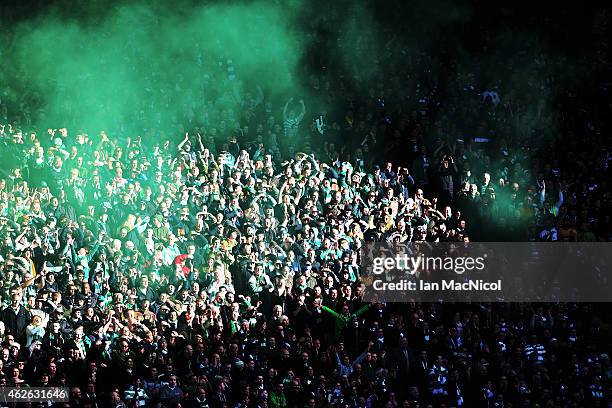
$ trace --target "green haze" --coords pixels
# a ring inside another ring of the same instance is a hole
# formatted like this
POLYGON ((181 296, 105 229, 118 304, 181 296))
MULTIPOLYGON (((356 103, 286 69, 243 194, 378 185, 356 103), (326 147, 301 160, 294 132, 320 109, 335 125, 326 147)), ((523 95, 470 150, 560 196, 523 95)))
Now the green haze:
POLYGON ((10 46, 2 53, 10 55, 11 63, 4 69, 4 78, 16 92, 6 97, 41 108, 31 116, 32 124, 41 128, 71 126, 91 132, 123 130, 126 136, 141 129, 177 132, 192 124, 225 121, 229 129, 238 123, 241 106, 256 97, 258 84, 269 99, 284 99, 286 94, 304 98, 298 74, 298 64, 307 44, 295 27, 300 5, 296 3, 251 2, 247 4, 215 4, 173 8, 169 1, 143 5, 137 4, 112 7, 99 19, 63 14, 56 10, 39 18, 22 23, 13 30, 14 38, 10 46))

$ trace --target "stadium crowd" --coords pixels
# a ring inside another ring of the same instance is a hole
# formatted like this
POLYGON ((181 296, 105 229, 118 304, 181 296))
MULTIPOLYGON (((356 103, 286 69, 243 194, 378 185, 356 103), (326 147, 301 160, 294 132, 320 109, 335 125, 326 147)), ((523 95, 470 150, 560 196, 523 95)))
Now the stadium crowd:
MULTIPOLYGON (((360 281, 360 249, 365 242, 454 241, 609 241, 610 228, 609 157, 604 117, 596 110, 574 115, 590 96, 570 87, 562 90, 573 102, 559 119, 537 97, 556 85, 554 74, 563 70, 565 60, 538 55, 532 69, 553 73, 523 84, 500 71, 498 81, 484 85, 476 73, 454 60, 457 77, 444 85, 426 71, 432 57, 420 54, 410 64, 388 68, 396 71, 371 87, 363 101, 346 99, 354 90, 330 87, 326 77, 311 78, 311 86, 332 100, 343 100, 347 109, 334 116, 308 111, 307 100, 276 106, 259 88, 244 93, 243 111, 235 118, 211 101, 205 118, 186 117, 188 134, 163 140, 103 131, 92 135, 73 129, 31 129, 10 121, 0 125, 1 162, 0 169, 0 386, 69 386, 71 407, 167 406, 172 407, 605 407, 611 402, 610 323, 605 304, 515 304, 369 303, 362 300, 365 288, 360 281), (409 75, 414 72, 425 73, 417 81, 409 75), (403 89, 400 83, 413 83, 415 89, 403 89)), ((508 73, 536 54, 527 52, 508 62, 508 73)))

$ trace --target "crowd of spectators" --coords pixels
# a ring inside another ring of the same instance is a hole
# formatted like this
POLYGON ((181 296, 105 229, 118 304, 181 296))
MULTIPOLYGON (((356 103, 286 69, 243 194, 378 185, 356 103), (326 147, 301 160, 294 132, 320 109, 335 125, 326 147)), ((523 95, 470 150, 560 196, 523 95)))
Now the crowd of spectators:
MULTIPOLYGON (((76 129, 33 129, 11 120, 0 125, 1 162, 0 167, 0 386, 69 386, 71 407, 167 406, 172 407, 558 407, 607 406, 610 402, 610 320, 605 304, 458 304, 424 303, 392 304, 364 302, 359 250, 365 242, 456 241, 608 241, 610 232, 609 153, 605 115, 587 104, 591 95, 559 82, 565 59, 537 54, 525 43, 525 53, 509 57, 496 82, 484 84, 478 72, 455 60, 447 61, 457 75, 446 84, 428 70, 436 56, 421 54, 398 67, 381 57, 379 69, 389 74, 361 90, 330 86, 330 73, 309 78, 311 87, 347 108, 336 115, 310 111, 307 99, 275 106, 258 87, 244 93, 243 111, 233 118, 210 102, 205 118, 186 117, 180 136, 158 139, 150 128, 145 137, 103 131, 92 135, 76 129), (546 90, 558 88, 571 102, 554 106, 546 90), (521 79, 510 74, 525 64, 530 67, 521 79)), ((401 53, 402 42, 389 42, 385 55, 401 53)))

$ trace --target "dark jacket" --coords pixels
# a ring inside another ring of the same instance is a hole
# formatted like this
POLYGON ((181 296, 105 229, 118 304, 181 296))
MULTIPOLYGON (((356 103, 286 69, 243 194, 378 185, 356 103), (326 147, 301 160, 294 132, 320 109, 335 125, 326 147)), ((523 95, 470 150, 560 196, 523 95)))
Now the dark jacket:
POLYGON ((15 337, 15 340, 21 343, 25 340, 25 334, 27 325, 32 321, 32 314, 21 305, 16 313, 11 307, 8 307, 1 312, 1 320, 4 322, 7 332, 11 334, 15 337))

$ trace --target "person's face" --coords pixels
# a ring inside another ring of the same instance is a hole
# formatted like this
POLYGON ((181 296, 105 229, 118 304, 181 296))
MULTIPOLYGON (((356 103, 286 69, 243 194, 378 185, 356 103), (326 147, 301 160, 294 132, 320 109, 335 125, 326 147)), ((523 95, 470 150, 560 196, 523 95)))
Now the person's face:
MULTIPOLYGON (((119 392, 113 391, 111 395, 112 402, 116 404, 117 403, 122 399, 120 397, 118 393, 119 392)), ((79 393, 80 395, 80 390, 79 393)))

